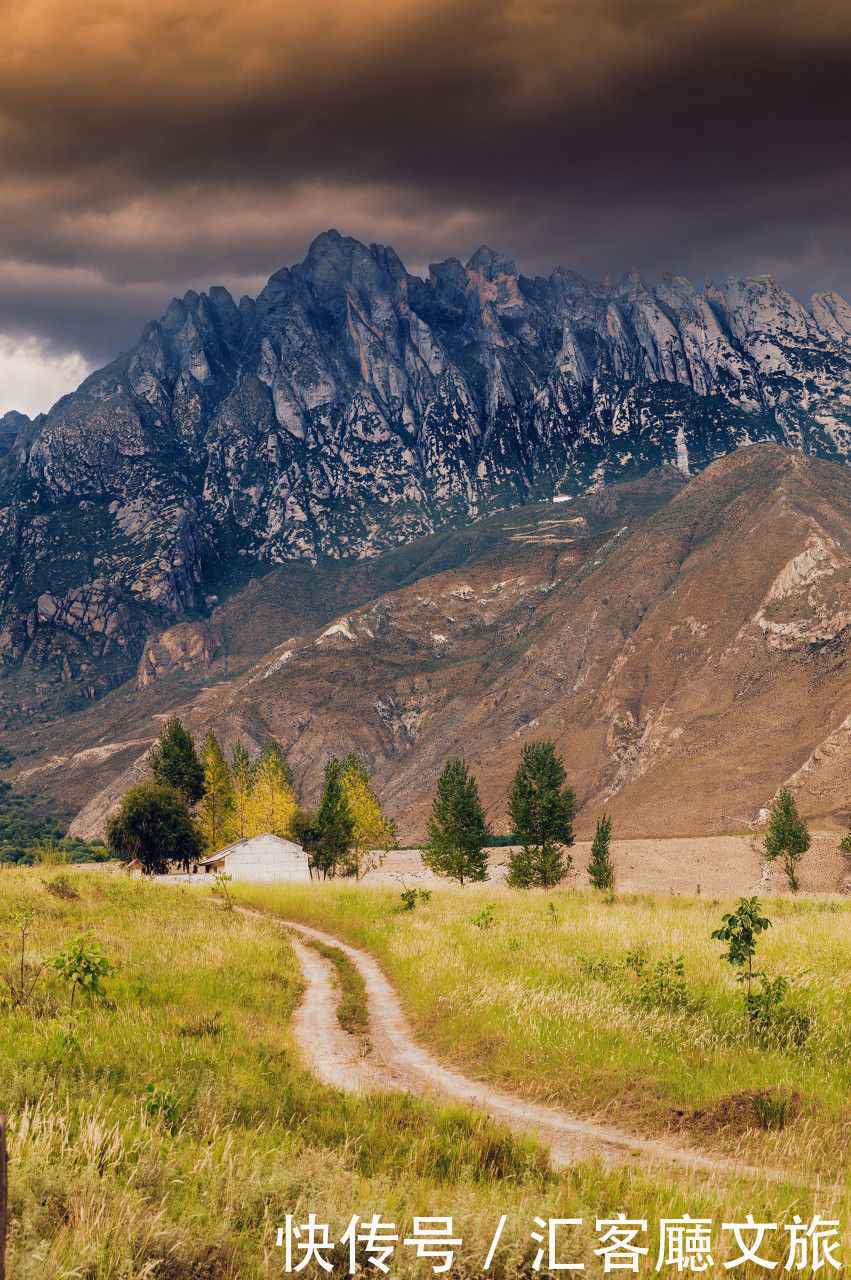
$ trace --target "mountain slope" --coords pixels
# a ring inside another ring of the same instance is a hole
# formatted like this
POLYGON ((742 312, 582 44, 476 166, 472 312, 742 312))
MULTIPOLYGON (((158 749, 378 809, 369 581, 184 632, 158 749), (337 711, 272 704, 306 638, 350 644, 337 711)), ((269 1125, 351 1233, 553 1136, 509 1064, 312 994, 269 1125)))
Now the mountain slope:
POLYGON ((652 289, 634 273, 600 285, 558 268, 549 278, 523 278, 510 260, 483 247, 464 266, 454 258, 432 267, 425 281, 409 274, 392 250, 326 233, 314 241, 303 264, 276 273, 258 297, 236 303, 222 287, 174 301, 161 319, 145 327, 138 344, 33 423, 17 423, 3 472, 0 519, 0 652, 15 707, 31 698, 36 682, 52 688, 47 704, 65 711, 128 677, 151 633, 209 614, 209 596, 227 594, 234 576, 265 564, 369 556, 441 528, 559 492, 576 495, 667 463, 688 473, 752 440, 772 440, 845 461, 851 445, 851 309, 835 294, 816 295, 807 311, 769 277, 707 285, 704 293, 669 273, 652 289))
MULTIPOLYGON (((437 775, 450 755, 462 752, 474 768, 491 819, 504 827, 504 798, 524 740, 552 735, 566 760, 580 804, 579 832, 588 833, 603 808, 611 812, 620 836, 736 831, 753 822, 783 782, 792 780, 806 813, 835 828, 851 819, 847 782, 851 753, 851 674, 846 658, 851 612, 851 474, 843 467, 769 445, 757 445, 715 462, 687 484, 672 470, 571 503, 530 506, 432 541, 414 556, 407 579, 394 551, 374 562, 374 571, 393 588, 358 604, 354 593, 344 611, 281 640, 239 674, 226 676, 218 655, 204 681, 180 672, 133 694, 112 693, 87 720, 45 740, 39 757, 20 770, 23 785, 58 786, 81 801, 95 795, 74 830, 90 835, 140 764, 166 713, 176 708, 198 736, 213 726, 230 749, 238 737, 256 752, 270 731, 284 742, 307 801, 316 797, 327 755, 357 747, 366 758, 404 839, 421 838, 437 775)), ((230 605, 216 611, 217 624, 237 637, 242 615, 230 605)), ((272 617, 256 585, 248 591, 262 617, 272 617)))

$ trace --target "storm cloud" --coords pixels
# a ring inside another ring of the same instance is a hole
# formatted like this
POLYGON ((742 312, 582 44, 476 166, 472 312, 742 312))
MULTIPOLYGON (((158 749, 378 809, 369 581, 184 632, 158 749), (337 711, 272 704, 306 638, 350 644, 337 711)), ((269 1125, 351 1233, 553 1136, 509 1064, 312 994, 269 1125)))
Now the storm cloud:
POLYGON ((274 269, 300 258, 315 233, 331 225, 367 241, 392 243, 412 271, 448 255, 466 256, 482 241, 513 255, 526 273, 546 272, 559 263, 593 276, 618 275, 631 264, 652 279, 666 266, 692 277, 773 272, 799 297, 827 287, 850 292, 848 86, 851 81, 851 9, 828 0, 520 0, 321 0, 311 6, 256 0, 237 6, 218 0, 25 0, 4 8, 0 31, 0 332, 99 363, 133 341, 141 324, 183 289, 223 282, 236 292, 255 292, 274 269))

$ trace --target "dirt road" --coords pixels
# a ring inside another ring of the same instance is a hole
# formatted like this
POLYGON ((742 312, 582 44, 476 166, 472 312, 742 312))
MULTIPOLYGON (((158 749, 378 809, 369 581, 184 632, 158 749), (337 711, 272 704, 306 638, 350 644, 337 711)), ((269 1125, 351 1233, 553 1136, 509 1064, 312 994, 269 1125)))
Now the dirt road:
POLYGON ((354 1093, 392 1088, 443 1101, 463 1102, 483 1110, 493 1119, 519 1133, 531 1134, 550 1149, 552 1166, 559 1169, 596 1155, 609 1168, 631 1162, 647 1165, 678 1165, 695 1171, 727 1178, 738 1175, 775 1181, 785 1179, 778 1171, 742 1165, 722 1157, 709 1156, 666 1139, 647 1139, 508 1094, 441 1064, 413 1038, 397 995, 372 956, 333 936, 300 923, 279 920, 243 907, 238 910, 288 928, 308 988, 292 1023, 305 1063, 325 1082, 354 1093), (364 979, 368 1000, 372 1052, 364 1058, 357 1038, 343 1031, 336 1018, 337 997, 330 963, 299 943, 298 938, 311 938, 342 950, 357 966, 364 979))

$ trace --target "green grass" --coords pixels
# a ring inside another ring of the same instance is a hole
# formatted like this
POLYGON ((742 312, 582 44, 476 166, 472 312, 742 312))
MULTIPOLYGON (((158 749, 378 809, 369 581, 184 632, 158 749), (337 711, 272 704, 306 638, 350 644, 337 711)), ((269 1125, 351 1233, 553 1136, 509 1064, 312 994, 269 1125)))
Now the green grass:
POLYGON ((401 1094, 358 1099, 318 1085, 294 1059, 288 1024, 303 985, 287 936, 276 927, 220 909, 199 892, 166 890, 106 874, 74 875, 77 899, 56 899, 33 871, 0 874, 0 944, 3 972, 17 967, 19 911, 35 911, 26 959, 28 967, 88 926, 115 966, 106 1003, 83 1004, 72 1044, 66 1040, 68 993, 49 970, 27 1008, 0 1007, 0 1104, 11 1116, 11 1276, 264 1276, 264 1252, 285 1212, 355 1213, 365 1201, 385 1207, 390 1186, 410 1188, 414 1210, 449 1183, 474 1199, 477 1187, 510 1187, 537 1195, 547 1187, 546 1158, 538 1149, 462 1108, 435 1109, 401 1094))
POLYGON ((330 946, 313 939, 305 939, 306 944, 314 949, 334 966, 341 993, 337 1009, 337 1016, 340 1026, 348 1033, 368 1037, 369 1031, 369 1020, 366 987, 360 971, 344 951, 338 947, 330 946))
MULTIPOLYGON (((740 1180, 709 1185, 699 1176, 650 1175, 630 1167, 612 1173, 587 1162, 555 1178, 541 1150, 463 1107, 439 1107, 396 1094, 354 1098, 320 1085, 299 1066, 288 1024, 303 983, 285 932, 273 924, 220 908, 201 889, 177 890, 127 880, 112 872, 69 872, 77 897, 59 897, 45 887, 46 876, 33 870, 0 871, 0 974, 16 968, 20 912, 33 910, 25 964, 33 965, 88 928, 116 967, 103 1002, 81 1002, 72 1042, 67 1041, 68 991, 50 969, 25 1008, 0 1005, 0 1105, 10 1116, 10 1280, 144 1280, 244 1280, 283 1275, 283 1260, 273 1241, 287 1212, 303 1223, 312 1211, 338 1241, 353 1214, 395 1221, 400 1237, 410 1233, 413 1215, 451 1215, 463 1242, 452 1275, 478 1277, 499 1215, 509 1215, 504 1240, 490 1274, 498 1280, 531 1273, 533 1217, 582 1217, 573 1255, 597 1275, 595 1219, 624 1212, 654 1221, 686 1212, 720 1221, 752 1210, 759 1220, 785 1222, 793 1212, 848 1215, 849 1206, 827 1192, 815 1197, 788 1187, 752 1187, 740 1180)), ((402 1248, 393 1275, 432 1275, 402 1248)), ((410 922, 417 931, 425 921, 423 911, 410 922)))
POLYGON ((394 890, 321 885, 240 888, 241 898, 260 908, 317 925, 370 949, 379 957, 400 992, 417 1031, 446 1060, 533 1098, 553 1102, 641 1133, 675 1132, 705 1148, 783 1167, 814 1180, 848 1177, 851 1166, 851 945, 851 904, 838 900, 776 900, 766 904, 773 925, 760 942, 758 962, 768 973, 793 976, 793 1002, 811 1018, 809 1037, 801 1046, 754 1034, 744 1012, 742 990, 710 935, 725 906, 716 901, 630 895, 609 901, 589 893, 570 892, 440 891, 413 913, 399 914, 394 890), (656 975, 656 965, 683 956, 683 974, 656 975), (474 920, 489 903, 493 912, 492 927, 478 928, 474 920))

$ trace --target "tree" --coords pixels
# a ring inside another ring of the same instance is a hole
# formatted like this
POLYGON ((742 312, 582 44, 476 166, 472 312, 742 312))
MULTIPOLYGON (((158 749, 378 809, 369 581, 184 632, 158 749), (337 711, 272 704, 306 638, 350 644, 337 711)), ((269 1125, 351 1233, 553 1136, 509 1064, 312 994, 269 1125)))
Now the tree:
POLYGON ((277 773, 288 786, 295 791, 291 769, 286 752, 274 736, 270 736, 264 745, 252 772, 256 774, 264 765, 273 764, 277 773))
POLYGON ((757 935, 770 927, 770 921, 761 915, 761 905, 757 896, 749 898, 741 897, 735 911, 722 916, 722 925, 711 934, 712 938, 728 942, 728 949, 721 957, 740 970, 739 981, 747 981, 747 1001, 750 1006, 753 976, 753 960, 756 950, 757 935))
POLYGON ((214 852, 225 844, 225 833, 233 806, 233 786, 230 773, 220 745, 214 732, 210 729, 202 749, 202 760, 204 771, 204 792, 202 797, 200 819, 208 851, 214 852))
POLYGON ((247 836, 269 832, 280 837, 288 834, 292 818, 298 806, 297 797, 291 782, 291 775, 286 757, 274 739, 269 740, 251 772, 251 788, 246 807, 245 823, 247 836))
POLYGON ((231 773, 232 789, 232 804, 227 832, 228 840, 242 840, 248 833, 249 804, 252 786, 251 770, 247 749, 237 740, 232 753, 231 773))
POLYGON ((780 858, 792 892, 796 892, 799 887, 796 872, 798 863, 811 844, 811 838, 805 823, 799 814, 794 797, 785 787, 781 787, 777 798, 772 807, 768 828, 764 841, 764 856, 767 862, 773 862, 780 858))
POLYGON ((348 862, 354 833, 354 821, 342 786, 342 764, 334 755, 326 763, 323 793, 315 817, 318 837, 312 860, 313 866, 322 873, 323 878, 336 875, 348 862))
POLYGON ((345 869, 347 874, 354 874, 357 881, 370 870, 381 866, 384 860, 384 851, 396 846, 396 825, 382 813, 380 804, 372 789, 370 777, 357 752, 352 751, 344 759, 342 769, 342 787, 354 824, 350 856, 345 869))
POLYGON ((316 815, 297 808, 290 821, 289 835, 310 855, 309 862, 309 873, 312 880, 312 873, 316 866, 316 855, 320 853, 322 833, 316 819, 316 815))
POLYGON ((465 761, 460 757, 448 761, 439 779, 428 826, 428 840, 422 854, 422 863, 437 875, 458 880, 462 885, 465 880, 483 881, 488 878, 486 845, 491 834, 480 800, 476 780, 468 771, 465 761))
POLYGON ((56 971, 71 987, 69 1010, 69 1032, 71 1027, 75 994, 78 987, 91 996, 101 999, 105 998, 107 991, 102 981, 113 972, 113 967, 97 942, 88 933, 76 937, 57 953, 49 962, 56 971))
POLYGON ((594 839, 591 846, 590 859, 587 870, 592 887, 602 890, 612 890, 614 886, 614 867, 610 853, 611 819, 605 812, 598 820, 594 839))
POLYGON ((572 819, 575 803, 575 793, 571 787, 564 787, 566 773, 562 759, 556 755, 553 741, 537 740, 523 746, 521 760, 509 791, 508 810, 515 830, 522 844, 522 849, 510 856, 507 882, 516 887, 551 887, 560 882, 569 871, 572 860, 568 854, 565 862, 562 847, 572 846, 574 842, 572 819))
POLYGON ((177 715, 172 715, 167 722, 158 740, 149 753, 147 763, 156 782, 180 791, 189 806, 201 799, 204 789, 204 770, 196 752, 193 740, 183 726, 177 715))
POLYGON ((170 864, 179 864, 188 870, 190 863, 201 856, 203 849, 203 836, 191 818, 184 796, 175 789, 150 780, 143 780, 133 785, 124 793, 118 813, 106 821, 106 837, 111 848, 128 859, 138 858, 147 874, 162 874, 168 871, 170 864))

